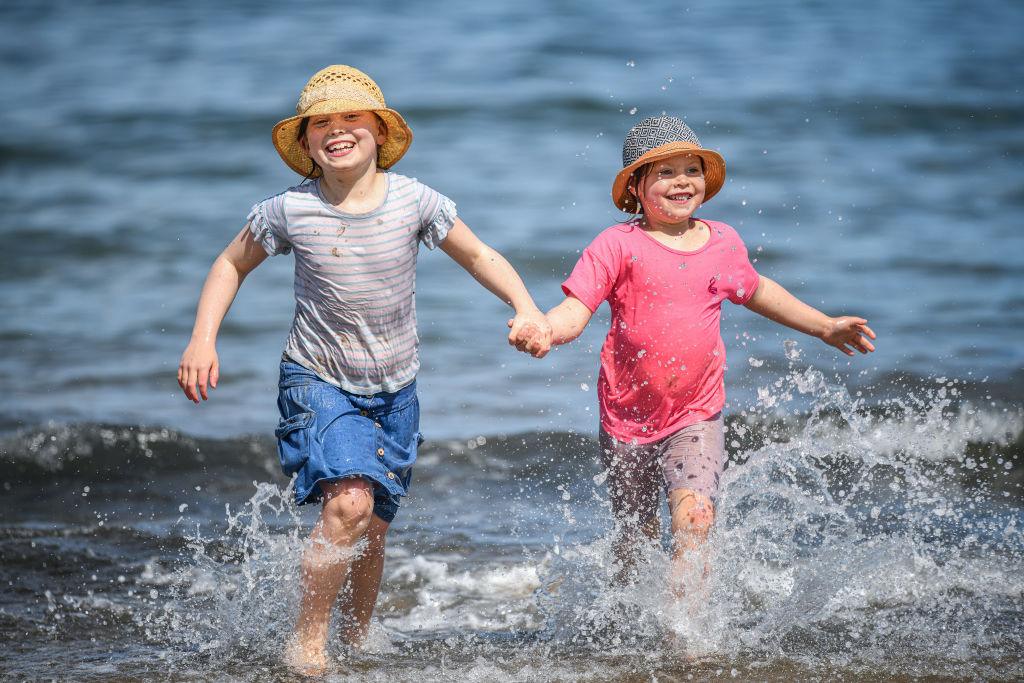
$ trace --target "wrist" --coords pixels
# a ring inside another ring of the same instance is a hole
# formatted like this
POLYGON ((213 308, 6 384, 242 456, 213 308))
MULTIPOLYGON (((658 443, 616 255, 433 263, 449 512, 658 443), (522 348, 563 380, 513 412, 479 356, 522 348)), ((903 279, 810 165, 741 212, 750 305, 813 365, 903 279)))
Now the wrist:
POLYGON ((190 345, 215 347, 216 342, 216 333, 209 333, 201 334, 194 332, 191 337, 190 341, 190 345))
POLYGON ((544 316, 543 312, 531 301, 527 303, 522 303, 519 305, 513 305, 516 315, 537 315, 544 316))
POLYGON ((817 330, 815 336, 823 340, 827 339, 831 334, 835 326, 836 319, 825 315, 825 318, 817 330))

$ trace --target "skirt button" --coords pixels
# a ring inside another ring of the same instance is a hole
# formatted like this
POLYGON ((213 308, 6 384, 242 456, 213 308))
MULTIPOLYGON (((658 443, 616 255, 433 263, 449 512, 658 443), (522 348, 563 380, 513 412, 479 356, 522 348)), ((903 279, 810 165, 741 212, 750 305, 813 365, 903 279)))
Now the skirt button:
POLYGON ((389 471, 387 474, 387 477, 392 480, 395 479, 395 475, 394 473, 389 471))
POLYGON ((385 452, 383 448, 378 448, 377 451, 377 455, 382 458, 385 452))

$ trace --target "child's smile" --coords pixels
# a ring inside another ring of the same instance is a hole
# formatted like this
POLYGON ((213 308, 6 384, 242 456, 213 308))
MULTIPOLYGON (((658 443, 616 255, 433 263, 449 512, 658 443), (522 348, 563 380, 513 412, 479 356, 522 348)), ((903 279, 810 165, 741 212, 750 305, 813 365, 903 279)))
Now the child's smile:
POLYGON ((384 138, 380 122, 372 112, 348 112, 339 114, 321 115, 311 117, 302 141, 304 148, 311 159, 326 171, 332 170, 342 172, 363 167, 368 161, 376 159, 378 145, 383 144, 384 138))
POLYGON ((328 154, 333 157, 340 157, 345 156, 354 148, 356 143, 353 141, 337 141, 339 142, 328 143, 326 149, 328 154))
POLYGON ((637 192, 646 217, 651 224, 676 225, 687 222, 700 206, 705 196, 705 181, 702 163, 699 156, 688 154, 681 154, 655 162, 652 169, 640 180, 637 192))

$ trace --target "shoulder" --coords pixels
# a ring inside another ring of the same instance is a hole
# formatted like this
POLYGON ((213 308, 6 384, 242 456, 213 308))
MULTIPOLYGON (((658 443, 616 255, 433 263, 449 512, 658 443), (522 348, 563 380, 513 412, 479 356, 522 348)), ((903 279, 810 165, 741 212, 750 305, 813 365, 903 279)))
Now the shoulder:
POLYGON ((415 178, 392 172, 386 171, 386 176, 388 180, 388 201, 392 203, 404 203, 414 199, 419 205, 435 205, 440 193, 415 178))
POLYGON ((385 172, 388 182, 389 192, 395 194, 400 194, 412 192, 419 194, 432 189, 415 178, 392 172, 385 172))
POLYGON ((621 261, 623 254, 630 252, 629 244, 636 236, 636 232, 639 228, 635 224, 627 223, 620 223, 608 227, 603 230, 590 242, 585 251, 593 258, 597 258, 609 265, 621 261))
POLYGON ((633 222, 624 222, 615 224, 604 229, 596 236, 592 242, 595 245, 621 245, 627 243, 636 237, 637 231, 641 229, 633 222))
POLYGON ((296 200, 301 201, 307 201, 318 197, 314 181, 306 181, 302 183, 288 188, 265 198, 257 203, 272 206, 283 206, 296 200))
POLYGON ((724 222, 703 218, 699 218, 699 220, 708 225, 709 229, 719 236, 731 239, 736 239, 742 241, 737 231, 730 225, 724 222))

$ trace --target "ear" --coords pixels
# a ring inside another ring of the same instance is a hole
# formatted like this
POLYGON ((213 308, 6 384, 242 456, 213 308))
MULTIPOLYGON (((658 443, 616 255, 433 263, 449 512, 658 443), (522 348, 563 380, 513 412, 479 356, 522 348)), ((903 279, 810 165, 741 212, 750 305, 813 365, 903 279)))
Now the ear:
POLYGON ((302 149, 307 156, 308 157, 312 158, 310 152, 306 135, 302 135, 298 140, 299 143, 302 149))
POLYGON ((383 145, 387 138, 388 128, 382 117, 375 113, 374 112, 374 117, 377 121, 378 132, 375 138, 378 147, 383 145))

